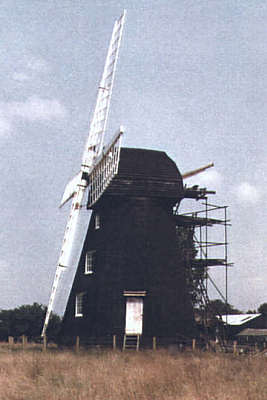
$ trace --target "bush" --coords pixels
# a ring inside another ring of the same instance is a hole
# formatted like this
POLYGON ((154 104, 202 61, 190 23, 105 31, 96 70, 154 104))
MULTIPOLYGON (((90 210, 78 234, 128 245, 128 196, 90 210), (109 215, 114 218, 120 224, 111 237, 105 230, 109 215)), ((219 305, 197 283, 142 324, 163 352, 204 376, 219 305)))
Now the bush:
MULTIPOLYGON (((40 336, 43 325, 46 312, 47 308, 43 305, 36 303, 32 305, 23 305, 17 308, 9 310, 4 310, 0 311, 0 340, 7 340, 8 336, 19 337, 23 335, 27 336, 29 340, 34 340, 40 336)), ((51 340, 55 340, 59 330, 61 320, 59 316, 55 314, 52 314, 47 331, 47 337, 51 340)))

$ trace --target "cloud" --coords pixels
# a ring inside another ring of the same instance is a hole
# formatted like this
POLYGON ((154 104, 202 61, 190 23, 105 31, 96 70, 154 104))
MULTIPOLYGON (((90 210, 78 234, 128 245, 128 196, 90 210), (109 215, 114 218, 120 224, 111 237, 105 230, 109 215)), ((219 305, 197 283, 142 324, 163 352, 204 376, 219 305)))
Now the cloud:
POLYGON ((4 136, 11 131, 14 124, 19 120, 23 120, 31 122, 36 121, 49 121, 64 118, 67 114, 65 107, 56 99, 44 99, 37 96, 33 96, 24 101, 15 102, 0 103, 0 135, 4 136))
POLYGON ((12 76, 12 79, 19 82, 25 82, 36 78, 39 74, 46 73, 50 71, 50 69, 49 65, 44 59, 31 56, 24 60, 23 65, 21 65, 21 69, 19 71, 15 71, 12 76))
POLYGON ((24 102, 10 102, 5 104, 7 116, 12 117, 16 117, 31 121, 42 120, 50 120, 56 118, 62 118, 66 115, 66 111, 64 107, 58 100, 54 99, 43 99, 37 96, 32 96, 24 102))
POLYGON ((40 58, 31 57, 28 61, 26 66, 27 66, 28 69, 39 72, 47 72, 49 69, 49 67, 46 61, 40 58))
POLYGON ((15 72, 12 77, 15 80, 21 82, 27 81, 31 78, 28 75, 22 72, 15 72))
POLYGON ((0 114, 0 136, 6 136, 6 134, 8 134, 11 130, 11 125, 9 121, 5 117, 1 115, 1 111, 0 114))
POLYGON ((223 179, 222 175, 214 169, 209 169, 199 174, 185 180, 185 183, 189 186, 195 184, 206 187, 211 188, 216 188, 222 183, 223 179))
POLYGON ((246 182, 242 182, 236 189, 236 196, 239 203, 255 204, 256 203, 260 200, 261 195, 258 189, 254 186, 246 182))

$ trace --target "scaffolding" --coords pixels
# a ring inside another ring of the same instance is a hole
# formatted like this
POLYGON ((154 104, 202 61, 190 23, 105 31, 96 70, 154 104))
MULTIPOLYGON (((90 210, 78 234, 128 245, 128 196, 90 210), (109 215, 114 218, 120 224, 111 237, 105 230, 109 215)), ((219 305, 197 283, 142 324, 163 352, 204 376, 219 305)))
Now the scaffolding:
POLYGON ((228 218, 228 206, 220 206, 209 203, 207 194, 214 194, 214 192, 209 192, 205 189, 200 189, 196 186, 187 190, 185 197, 200 200, 200 209, 182 214, 178 214, 178 205, 174 210, 178 235, 181 242, 181 234, 184 238, 183 249, 183 256, 185 261, 187 274, 187 279, 194 309, 196 321, 208 335, 211 326, 215 327, 218 336, 222 338, 225 334, 222 328, 220 310, 216 310, 210 300, 209 289, 213 288, 225 305, 226 320, 227 319, 228 293, 228 269, 233 264, 228 262, 228 228, 231 224, 228 218), (215 267, 224 268, 224 288, 221 290, 210 273, 210 269, 215 267), (216 231, 217 236, 219 235, 220 240, 212 240, 215 226, 219 227, 216 231), (220 328, 216 327, 219 321, 220 328))

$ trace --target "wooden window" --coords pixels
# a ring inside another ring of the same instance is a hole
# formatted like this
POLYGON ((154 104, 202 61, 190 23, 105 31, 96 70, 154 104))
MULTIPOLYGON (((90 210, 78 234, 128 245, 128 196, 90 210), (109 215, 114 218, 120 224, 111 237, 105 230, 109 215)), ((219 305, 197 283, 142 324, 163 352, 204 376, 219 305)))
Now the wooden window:
POLYGON ((95 228, 96 230, 100 228, 100 215, 99 214, 95 214, 95 228))
POLYGON ((83 307, 84 297, 85 293, 83 291, 82 293, 78 293, 76 296, 75 309, 75 317, 82 317, 83 315, 83 307))
POLYGON ((86 253, 85 262, 85 274, 92 274, 94 272, 93 267, 94 269, 94 265, 95 251, 89 251, 86 253))

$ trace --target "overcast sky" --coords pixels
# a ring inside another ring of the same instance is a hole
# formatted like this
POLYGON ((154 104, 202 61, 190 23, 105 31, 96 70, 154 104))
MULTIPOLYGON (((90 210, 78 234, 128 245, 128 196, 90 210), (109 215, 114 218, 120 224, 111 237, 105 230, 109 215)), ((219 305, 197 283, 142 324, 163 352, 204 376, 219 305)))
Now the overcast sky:
MULTIPOLYGON (((259 0, 115 0, 0 0, 1 63, 0 74, 2 89, 0 94, 1 198, 0 308, 10 308, 23 304, 36 302, 47 304, 49 296, 68 212, 68 204, 62 211, 58 207, 66 182, 78 171, 83 148, 88 132, 88 125, 102 71, 114 20, 127 8, 127 17, 115 81, 107 136, 112 135, 122 123, 125 127, 124 146, 164 150, 175 162, 182 173, 214 161, 215 168, 190 180, 187 184, 198 183, 218 192, 210 201, 215 204, 228 205, 232 226, 229 231, 229 258, 234 264, 229 273, 229 302, 245 311, 267 301, 266 237, 267 233, 266 197, 267 187, 266 171, 267 93, 267 36, 266 32, 267 2, 259 0)), ((213 276, 223 291, 223 272, 214 270, 213 276)), ((183 209, 187 210, 196 205, 185 199, 183 209)))

